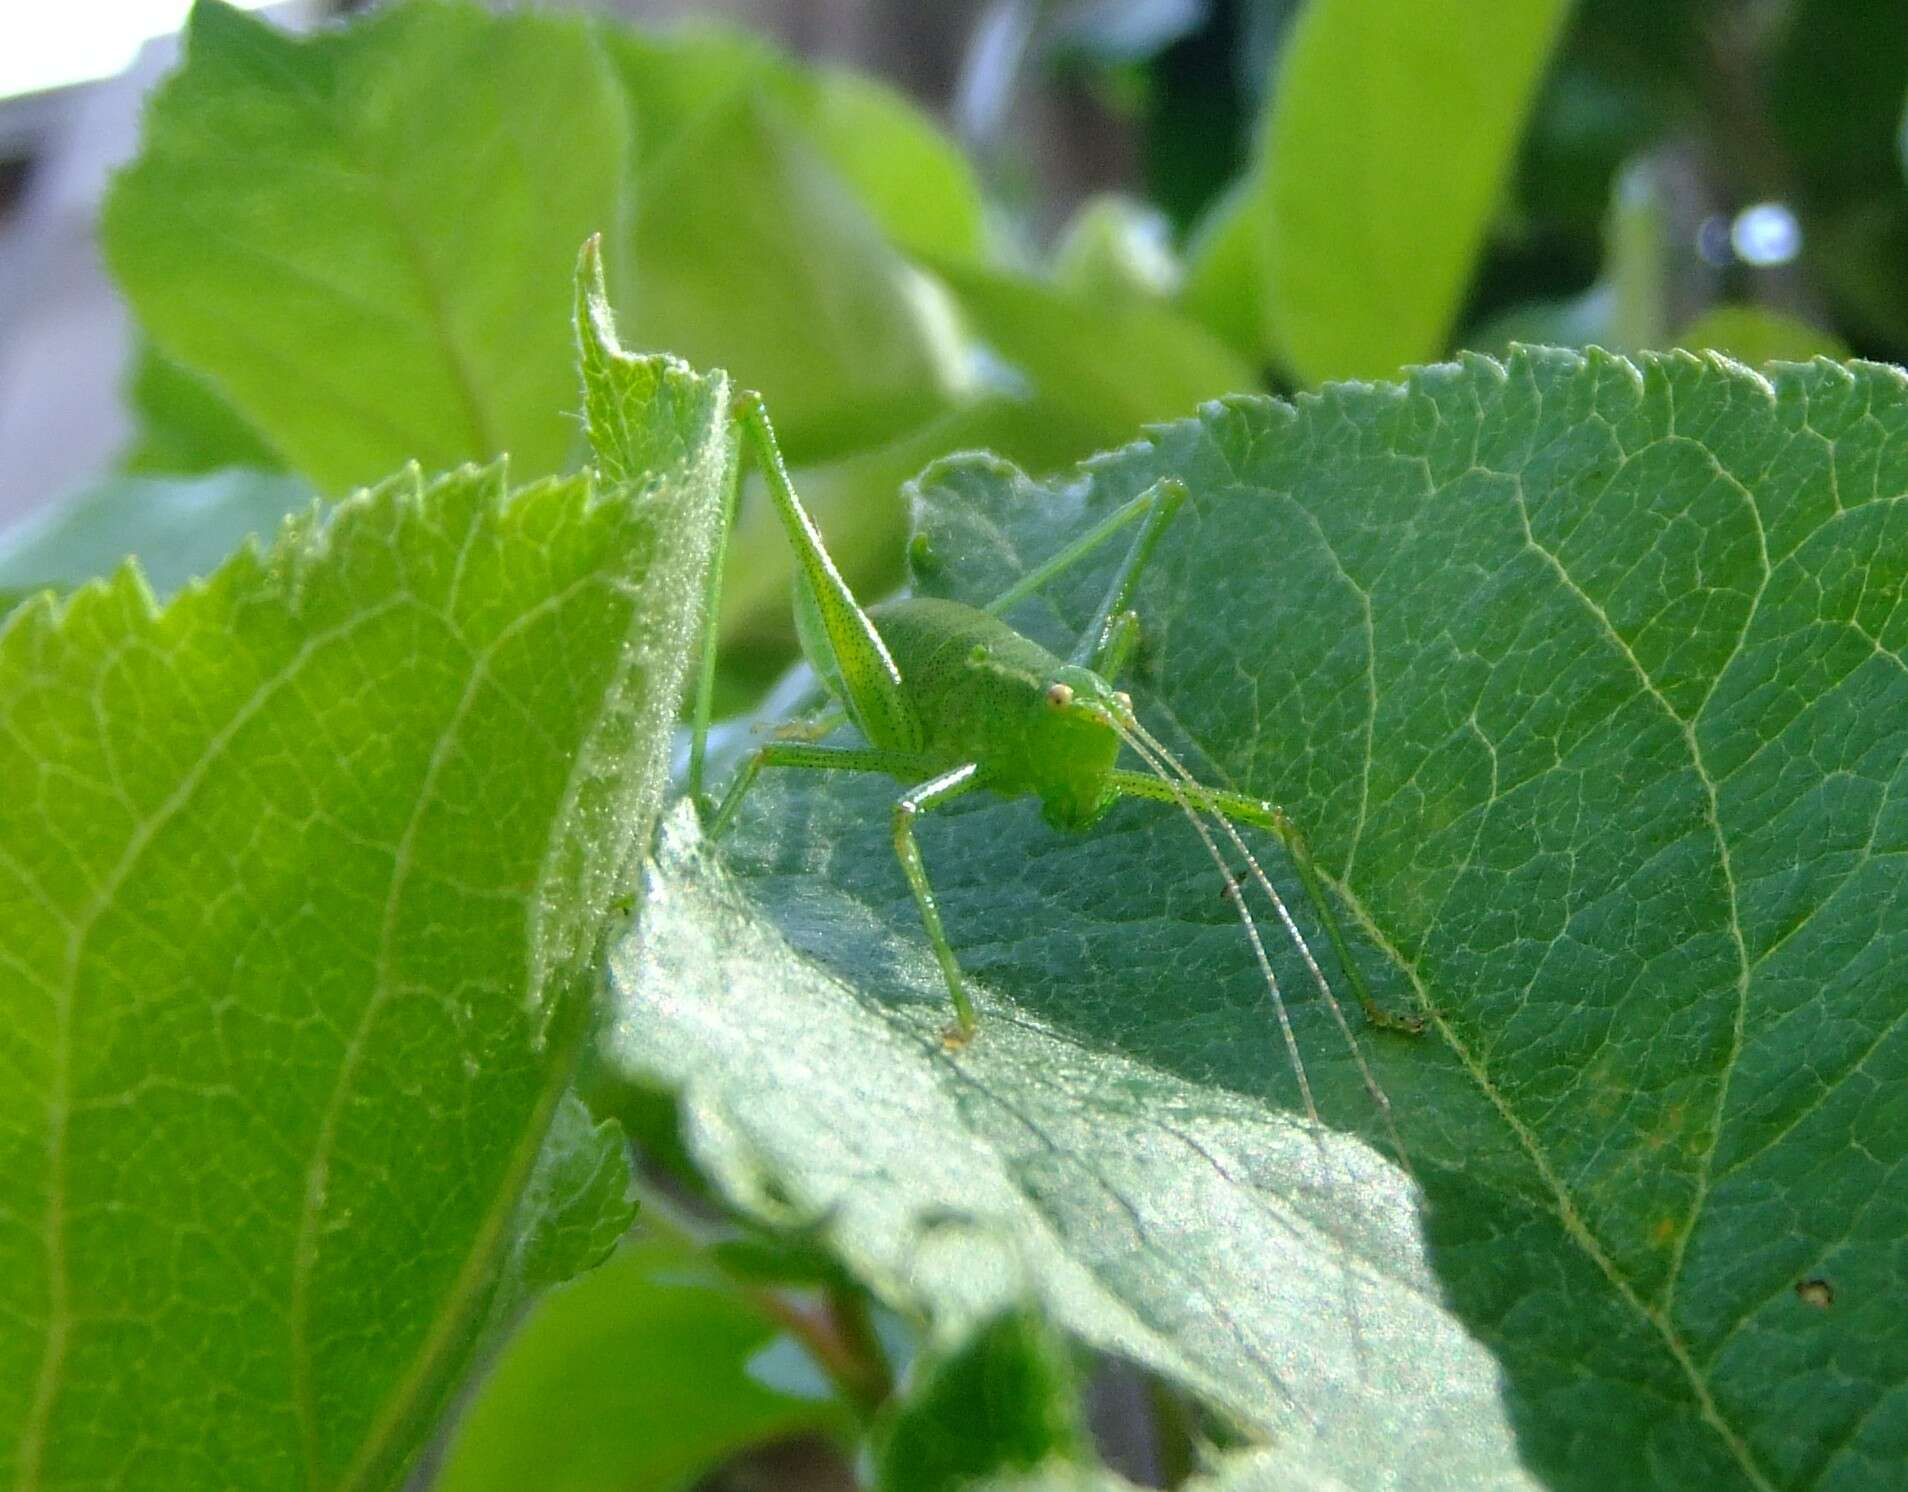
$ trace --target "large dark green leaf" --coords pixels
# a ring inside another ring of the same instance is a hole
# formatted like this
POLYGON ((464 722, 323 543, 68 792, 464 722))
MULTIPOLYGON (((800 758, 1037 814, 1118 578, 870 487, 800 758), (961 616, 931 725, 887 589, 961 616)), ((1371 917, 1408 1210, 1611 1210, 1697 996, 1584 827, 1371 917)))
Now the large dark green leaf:
MULTIPOLYGON (((1908 867, 1900 802, 1907 787, 1908 386, 1895 370, 1817 363, 1761 378, 1720 360, 1533 353, 1425 370, 1404 387, 1342 387, 1291 406, 1237 399, 1089 466, 1084 480, 1041 490, 994 462, 938 467, 924 491, 934 586, 983 595, 1113 505, 1172 473, 1194 494, 1143 588, 1139 709, 1209 777, 1282 800, 1307 829, 1380 1001, 1427 1017, 1426 1035, 1364 1034, 1411 1163, 1409 1174, 1348 1138, 1310 1133, 1222 882, 1170 808, 1131 803, 1077 839, 1047 829, 1031 806, 975 798, 927 821, 920 837, 950 931, 980 992, 983 1033, 962 1053, 939 1046, 946 1000, 889 843, 887 781, 774 779, 715 853, 678 818, 654 872, 657 914, 615 960, 623 1062, 681 1088, 689 1143, 732 1198, 765 1219, 821 1219, 842 1255, 891 1298, 958 1318, 1030 1289, 1075 1333, 1171 1375, 1303 1464, 1354 1486, 1891 1487, 1908 1433, 1908 1344, 1893 1323, 1908 1281, 1908 867)), ((1328 1122, 1387 1139, 1330 1020, 1286 956, 1286 997, 1328 1122)), ((1076 627, 1104 585, 1109 555, 1018 616, 1043 636, 1076 627)))
POLYGON ((0 1475, 19 1487, 388 1486, 401 1474, 478 1341, 535 1289, 601 1256, 629 1215, 621 1140, 562 1098, 597 987, 603 924, 625 898, 658 802, 717 509, 735 459, 725 384, 664 360, 629 359, 585 333, 591 431, 611 477, 550 480, 508 492, 501 467, 465 469, 426 485, 414 472, 286 523, 270 548, 248 547, 160 608, 132 565, 61 600, 30 600, 0 624, 0 1067, 0 1475))

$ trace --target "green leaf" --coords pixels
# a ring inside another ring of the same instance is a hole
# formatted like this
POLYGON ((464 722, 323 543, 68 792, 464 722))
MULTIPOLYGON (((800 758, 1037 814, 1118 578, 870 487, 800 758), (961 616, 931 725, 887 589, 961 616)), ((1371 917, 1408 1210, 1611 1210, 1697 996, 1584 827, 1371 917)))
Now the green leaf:
POLYGON ((137 476, 109 478, 57 504, 0 537, 0 587, 28 590, 48 585, 64 589, 110 573, 129 555, 137 557, 144 579, 160 599, 170 596, 193 577, 207 574, 249 537, 267 541, 289 514, 312 505, 311 489, 297 478, 255 470, 232 470, 186 478, 137 476))
POLYGON ((1264 361, 1278 345, 1276 334, 1266 323, 1264 308, 1265 293, 1260 232, 1250 181, 1244 181, 1217 201, 1197 225, 1188 248, 1185 278, 1179 293, 1179 307, 1248 362, 1264 361))
POLYGON ((1570 6, 1569 0, 1312 0, 1300 14, 1282 50, 1253 189, 1265 275, 1264 314, 1277 333, 1282 360, 1303 381, 1384 375, 1443 353, 1515 153, 1524 119, 1570 6))
POLYGON ((631 1195, 627 1144, 617 1122, 595 1122, 581 1099, 572 1091, 565 1094, 556 1111, 541 1154, 525 1188, 519 1211, 523 1220, 502 1267, 489 1314, 488 1335, 500 1335, 546 1284, 567 1280, 605 1260, 628 1229, 637 1209, 631 1195))
POLYGON ((1054 281, 1069 294, 1086 299, 1166 298, 1175 292, 1183 271, 1171 248, 1171 224, 1161 212, 1135 199, 1111 193, 1095 195, 1083 203, 1066 225, 1051 255, 1054 281))
POLYGON ((1279 1054, 1220 895, 1167 831, 1134 846, 1132 809, 1092 843, 1101 863, 1039 843, 1038 816, 1013 809, 936 821, 922 838, 968 968, 994 997, 975 1046, 951 1067, 941 1045, 948 1005, 894 866, 885 830, 896 788, 871 780, 799 795, 771 778, 754 819, 726 850, 742 881, 706 851, 686 810, 670 819, 652 876, 642 938, 611 955, 620 1012, 611 1041, 631 1073, 681 1089, 686 1140, 718 1188, 764 1224, 823 1229, 850 1268, 897 1308, 932 1315, 955 1335, 1033 1295, 1070 1333, 1172 1376, 1255 1430, 1316 1438, 1329 1464, 1380 1480, 1409 1422, 1419 1450, 1457 1482, 1500 1473, 1514 1460, 1490 1361, 1440 1309, 1404 1178, 1357 1142, 1310 1132, 1224 1082, 1242 1068, 1263 1091, 1279 1054), (1186 960, 1231 976, 1223 996, 1185 1012, 1158 1008, 1186 960), (1145 1060, 1145 1030, 1194 1046, 1177 1072, 1145 1060), (804 874, 798 841, 830 876, 804 874), (1178 936, 1133 939, 1150 922, 1178 936))
POLYGON ((619 403, 630 429, 653 429, 641 483, 548 480, 507 493, 502 468, 467 469, 425 485, 414 473, 288 522, 267 552, 248 548, 160 609, 132 566, 61 601, 29 601, 0 629, 0 846, 0 968, 6 969, 0 1190, 0 1474, 21 1486, 394 1485, 487 1327, 533 1289, 597 1256, 627 1218, 621 1145, 559 1104, 594 1002, 605 919, 623 904, 658 802, 720 496, 735 461, 725 382, 589 347, 590 404, 619 403))
POLYGON ((880 1429, 875 1456, 876 1486, 890 1492, 956 1492, 978 1477, 1037 1467, 1050 1460, 1075 1460, 1086 1454, 1087 1440, 1079 1409, 1077 1384, 1069 1353, 1037 1311, 1022 1308, 987 1321, 957 1345, 918 1365, 916 1380, 880 1429))
POLYGON ((122 468, 133 473, 194 475, 235 467, 263 470, 281 470, 283 460, 207 381, 142 342, 136 353, 127 395, 139 428, 132 447, 122 458, 122 468))
POLYGON ((583 21, 527 12, 494 17, 476 5, 419 0, 304 39, 292 38, 215 0, 199 0, 186 35, 186 65, 154 95, 140 157, 118 180, 106 204, 103 234, 108 262, 160 351, 214 380, 225 399, 294 468, 330 492, 381 476, 410 459, 437 470, 507 452, 523 478, 559 470, 571 455, 574 431, 564 415, 573 388, 563 289, 577 243, 593 231, 621 226, 629 149, 627 108, 583 21))
POLYGON ((984 248, 984 200, 971 166, 958 147, 904 97, 871 78, 849 71, 788 65, 778 78, 785 107, 895 243, 913 254, 980 256, 984 248))
MULTIPOLYGON (((973 796, 921 825, 924 859, 981 1007, 982 1033, 960 1054, 941 1048, 947 999, 888 839, 893 782, 769 773, 716 855, 676 816, 654 870, 657 914, 613 958, 622 1062, 681 1091, 688 1145, 735 1203, 762 1220, 816 1221, 877 1292, 936 1318, 974 1318, 1003 1292, 1031 1291, 1069 1332, 1155 1369, 1343 1486, 1890 1487, 1897 1478, 1908 1348, 1887 1307, 1908 1291, 1908 1216, 1901 1208, 1908 1028, 1901 1020, 1908 681, 1899 599, 1908 564, 1908 383, 1897 370, 1816 362, 1759 376, 1719 359, 1530 353, 1423 370, 1405 386, 1343 386, 1297 404, 1238 398, 1043 487, 994 462, 941 465, 921 491, 940 588, 978 596, 1167 473, 1193 494, 1142 585, 1138 710, 1208 778, 1281 801, 1307 833, 1380 1003, 1428 1017, 1423 1037, 1361 1031, 1412 1166, 1409 1176, 1347 1136, 1311 1133, 1229 897, 1183 821, 1162 805, 1124 803, 1084 837, 1050 830, 1032 805, 973 796)), ((1302 968, 1275 949, 1289 1010, 1327 1121, 1390 1138, 1302 968)), ((1015 614, 1037 636, 1065 637, 1103 594, 1112 552, 1015 614)), ((1291 869, 1249 834, 1313 933, 1291 869)))
POLYGON ((1695 351, 1710 350, 1721 352, 1753 366, 1778 361, 1804 361, 1813 357, 1845 358, 1849 353, 1840 339, 1795 316, 1765 307, 1749 305, 1718 305, 1706 311, 1674 338, 1675 345, 1695 351))
POLYGON ((1103 445, 1125 438, 1142 424, 1183 416, 1208 399, 1251 388, 1259 382, 1253 370, 1206 330, 1151 297, 1077 294, 1028 276, 951 262, 935 263, 979 336, 1027 377, 1037 397, 1050 404, 1103 445))
POLYGON ((611 53, 627 86, 638 123, 638 146, 644 169, 678 149, 680 139, 701 117, 733 106, 745 96, 799 134, 827 163, 892 241, 913 253, 975 255, 982 249, 984 205, 978 182, 961 151, 907 98, 864 74, 792 62, 746 32, 699 26, 670 33, 618 30, 607 33, 611 53))
POLYGON ((927 281, 910 266, 818 149, 770 98, 745 88, 697 114, 640 173, 632 238, 637 289, 624 332, 631 344, 674 352, 698 364, 724 367, 769 398, 791 460, 813 461, 892 438, 941 409, 959 376, 957 344, 946 312, 935 308, 927 281))
POLYGON ((754 1364, 782 1339, 771 1320, 677 1241, 652 1235, 625 1247, 607 1265, 542 1299, 492 1369, 458 1427, 435 1487, 441 1492, 511 1492, 532 1486, 550 1492, 591 1492, 614 1486, 665 1492, 684 1486, 747 1445, 803 1431, 845 1431, 847 1418, 840 1403, 796 1398, 758 1381, 754 1364))

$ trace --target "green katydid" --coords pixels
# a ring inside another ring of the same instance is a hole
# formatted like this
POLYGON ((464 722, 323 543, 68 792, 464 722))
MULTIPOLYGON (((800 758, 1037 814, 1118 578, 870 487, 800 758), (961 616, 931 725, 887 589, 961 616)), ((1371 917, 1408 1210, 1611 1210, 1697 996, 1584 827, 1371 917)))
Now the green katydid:
MULTIPOLYGON (((1318 1115, 1277 981, 1242 888, 1212 833, 1208 817, 1245 864, 1248 881, 1268 899, 1349 1045, 1375 1101, 1385 1104, 1325 976, 1284 902, 1235 826, 1235 820, 1270 830, 1284 845, 1324 925, 1346 978, 1374 1025, 1416 1031, 1422 1023, 1383 1011, 1364 984, 1301 833, 1275 804, 1201 783, 1137 718, 1130 696, 1113 685, 1139 643, 1139 617, 1131 606, 1142 575, 1188 493, 1169 478, 1128 502, 981 609, 938 598, 901 598, 864 609, 843 579, 793 486, 761 398, 746 392, 736 400, 735 417, 796 555, 796 626, 804 653, 862 744, 838 745, 778 738, 751 752, 714 810, 703 791, 716 655, 715 624, 723 554, 735 507, 734 487, 727 496, 710 579, 687 784, 714 837, 722 835, 763 767, 887 774, 905 785, 892 810, 893 843, 955 1010, 946 1045, 963 1047, 979 1030, 978 1014, 942 920, 916 839, 917 819, 973 791, 1038 798, 1047 822, 1064 831, 1087 831, 1123 796, 1175 804, 1190 821, 1226 884, 1269 992, 1308 1114, 1318 1115), (1006 612, 1134 524, 1138 526, 1099 606, 1067 658, 1057 656, 1001 620, 1006 612), (1148 769, 1139 773, 1116 764, 1124 746, 1148 769)), ((610 338, 607 307, 596 300, 597 335, 610 338)))

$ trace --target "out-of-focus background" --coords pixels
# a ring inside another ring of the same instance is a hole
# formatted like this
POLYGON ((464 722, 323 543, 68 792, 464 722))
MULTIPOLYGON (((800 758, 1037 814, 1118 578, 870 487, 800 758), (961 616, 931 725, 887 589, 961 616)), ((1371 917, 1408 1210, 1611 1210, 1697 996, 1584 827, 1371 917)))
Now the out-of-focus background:
MULTIPOLYGON (((137 151, 140 110, 148 89, 174 65, 189 0, 17 0, 0 13, 0 529, 102 471, 133 433, 118 392, 133 344, 129 319, 100 262, 95 236, 100 200, 112 172, 137 151)), ((726 23, 775 38, 797 55, 872 71, 925 103, 1011 176, 1014 190, 1049 229, 1093 189, 1133 184, 1141 170, 1144 135, 1128 93, 1148 55, 1175 49, 1208 64, 1214 121, 1237 165, 1240 81, 1248 70, 1224 55, 1230 33, 1269 31, 1290 0, 1240 4, 1182 0, 1105 0, 1073 5, 947 0, 609 0, 573 7, 618 12, 638 24, 726 23), (1042 66, 1043 49, 1060 60, 1042 66)), ((365 7, 335 0, 244 1, 283 27, 302 29, 365 7)))
MULTIPOLYGON (((1708 342, 1737 338, 1745 356, 1776 327, 1780 350, 1846 347, 1885 359, 1908 355, 1908 222, 1899 145, 1908 32, 1896 0, 1585 0, 1574 9, 1524 130, 1517 166, 1471 289, 1457 344, 1492 349, 1510 338, 1658 346, 1700 324, 1708 342), (1701 320, 1718 305, 1772 314, 1749 331, 1701 320)), ((613 8, 637 23, 726 22, 778 40, 796 55, 873 72, 924 104, 963 143, 1010 230, 1038 251, 1094 192, 1122 191, 1157 208, 1166 235, 1181 247, 1249 159, 1279 52, 1302 0, 623 0, 613 8)), ((0 8, 0 529, 106 469, 132 435, 119 393, 132 344, 128 318, 101 266, 95 240, 97 213, 109 175, 135 152, 142 98, 174 62, 186 0, 70 0, 0 8)), ((357 7, 335 0, 250 1, 284 27, 305 28, 357 7)))

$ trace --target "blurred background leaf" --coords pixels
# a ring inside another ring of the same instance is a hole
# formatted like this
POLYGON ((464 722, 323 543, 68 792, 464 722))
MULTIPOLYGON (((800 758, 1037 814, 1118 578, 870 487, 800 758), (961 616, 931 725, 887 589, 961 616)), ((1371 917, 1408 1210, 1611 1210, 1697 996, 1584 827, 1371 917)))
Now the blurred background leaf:
POLYGON ((119 178, 104 211, 103 239, 114 273, 158 349, 209 382, 299 474, 334 495, 414 460, 435 471, 508 453, 520 480, 561 470, 573 456, 574 369, 567 334, 569 268, 584 237, 623 221, 628 153, 627 111, 587 26, 577 19, 527 14, 493 17, 472 6, 423 0, 382 10, 350 27, 299 40, 217 2, 194 6, 183 69, 155 93, 139 160, 119 178))
POLYGON ((249 537, 268 541, 286 516, 313 503, 312 489, 303 480, 281 473, 229 467, 194 477, 123 476, 103 480, 9 531, 0 541, 0 587, 24 591, 46 586, 64 590, 114 570, 125 556, 134 555, 155 595, 164 600, 191 578, 210 574, 226 556, 249 537))
POLYGON ((978 1325, 965 1339, 921 1360, 907 1394, 895 1402, 875 1438, 875 1485, 884 1492, 954 1492, 980 1478, 1034 1470, 1047 1462, 1091 1460, 1071 1352, 1039 1311, 1032 1307, 1004 1312, 978 1325))
POLYGON ((1522 132, 1525 114, 1569 9, 1568 0, 1313 0, 1300 15, 1283 54, 1248 201, 1256 220, 1263 266, 1266 345, 1303 381, 1392 375, 1404 364, 1433 360, 1445 350, 1522 132))
POLYGON ((803 1433, 846 1436, 854 1418, 816 1372, 816 1394, 798 1395, 765 1381, 756 1363, 783 1335, 776 1321, 708 1263, 689 1241, 648 1227, 598 1270, 548 1295, 531 1311, 462 1413, 434 1485, 442 1492, 510 1492, 532 1486, 555 1492, 591 1492, 614 1487, 670 1492, 683 1488, 745 1446, 803 1433))
MULTIPOLYGON (((330 494, 406 458, 441 468, 510 447, 519 474, 574 463, 563 348, 539 309, 582 231, 605 229, 629 340, 725 367, 770 398, 792 462, 852 583, 876 593, 899 579, 900 485, 920 461, 976 444, 1048 473, 1222 392, 1296 386, 1519 341, 1645 349, 1697 333, 1744 349, 1814 345, 1886 356, 1908 344, 1908 203, 1899 156, 1908 38, 1892 1, 1541 0, 1152 0, 975 0, 899 26, 878 3, 861 24, 917 63, 899 75, 940 95, 959 141, 899 90, 854 70, 798 62, 755 33, 700 24, 666 31, 543 15, 492 16, 462 0, 417 0, 335 33, 297 41, 208 0, 197 8, 185 71, 160 92, 139 158, 115 194, 105 236, 148 339, 128 390, 139 427, 124 464, 142 473, 284 466, 330 494), (441 103, 393 103, 418 80, 440 80, 441 103)), ((751 492, 724 602, 722 701, 742 708, 792 656, 786 550, 751 492)))

